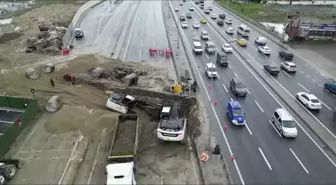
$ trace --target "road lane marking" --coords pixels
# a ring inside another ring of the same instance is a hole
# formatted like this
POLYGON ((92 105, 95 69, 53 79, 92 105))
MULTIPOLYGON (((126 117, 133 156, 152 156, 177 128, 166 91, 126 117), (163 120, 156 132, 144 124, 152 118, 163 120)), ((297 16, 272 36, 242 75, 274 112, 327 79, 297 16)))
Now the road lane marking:
POLYGON ((298 71, 302 74, 304 74, 304 72, 302 71, 298 71))
POLYGON ((286 72, 287 71, 282 70, 286 76, 289 76, 287 77, 291 78, 293 77, 286 72))
MULTIPOLYGON (((295 123, 296 122, 300 128, 309 138, 315 145, 325 156, 332 164, 335 168, 336 166, 335 162, 324 152, 324 151, 300 124, 294 119, 295 123)), ((275 97, 256 76, 246 65, 238 55, 236 53, 236 56, 239 60, 250 72, 264 88, 277 102, 283 109, 284 107, 275 97)), ((326 126, 309 111, 305 109, 326 131, 336 139, 336 137, 326 126)), ((279 85, 294 99, 296 98, 281 84, 273 77, 272 77, 275 82, 279 85)), ((215 33, 220 38, 225 41, 227 40, 223 38, 224 37, 218 34, 217 29, 216 31, 212 25, 210 27, 215 33)), ((245 50, 241 50, 244 52, 249 56, 250 56, 253 61, 262 68, 260 64, 247 52, 245 50)), ((201 16, 202 16, 198 11, 197 13, 201 16)), ((301 103, 300 105, 304 108, 304 107, 301 103)), ((300 72, 303 74, 303 73, 301 70, 300 72)), ((231 39, 233 38, 229 36, 231 39)), ((332 95, 336 97, 336 95, 332 95)))
POLYGON ((273 61, 271 61, 273 65, 275 65, 277 64, 273 61))
POLYGON ((209 60, 209 57, 206 53, 205 55, 209 60))
POLYGON ((249 127, 248 128, 248 124, 245 124, 246 127, 250 135, 252 135, 252 133, 249 127))
POLYGON ((153 43, 154 41, 154 46, 156 46, 156 41, 154 39, 153 43))
POLYGON ((141 34, 142 38, 144 36, 144 32, 142 32, 141 34))
POLYGON ((249 90, 247 89, 249 88, 245 88, 249 95, 250 94, 251 94, 249 90))
POLYGON ((311 92, 306 88, 302 85, 302 84, 298 83, 298 85, 308 92, 311 92))
POLYGON ((324 106, 330 110, 332 110, 329 106, 324 103, 323 101, 319 100, 324 106))
POLYGON ((316 80, 314 79, 311 80, 316 83, 316 80))
POLYGON ((263 113, 264 111, 261 107, 256 100, 254 100, 256 104, 263 113))
POLYGON ((308 78, 310 78, 310 76, 308 75, 305 76, 308 78))
POLYGON ((231 65, 228 65, 229 68, 232 69, 231 65))
MULTIPOLYGON (((138 19, 138 14, 140 9, 139 7, 135 16, 135 19, 131 28, 131 32, 127 42, 126 49, 123 57, 123 61, 125 60, 128 50, 131 39, 134 31, 135 26, 135 22, 136 23, 138 19)), ((141 46, 143 41, 141 38, 141 46)))
POLYGON ((270 119, 269 122, 279 136, 282 137, 282 136, 278 130, 277 128, 276 130, 276 128, 270 119))
MULTIPOLYGON (((215 109, 212 103, 211 106, 215 114, 216 119, 218 124, 220 128, 225 141, 227 146, 228 146, 228 149, 231 157, 233 154, 233 153, 227 138, 224 131, 219 119, 215 109)), ((237 163, 236 160, 233 160, 234 165, 236 169, 242 185, 245 185, 245 183, 242 176, 237 163)))
POLYGON ((232 97, 231 99, 230 97, 230 101, 233 101, 232 97))
POLYGON ((235 77, 238 78, 238 75, 234 72, 233 72, 235 77))
POLYGON ((100 27, 103 19, 105 15, 103 13, 101 17, 102 18, 100 18, 97 30, 96 39, 98 38, 100 30, 100 27))
POLYGON ((291 152, 299 163, 307 174, 309 174, 309 172, 303 164, 298 157, 291 148, 289 148, 291 152))
POLYGON ((222 85, 223 87, 228 94, 228 91, 225 85, 223 83, 222 85))
POLYGON ((259 146, 258 149, 266 163, 269 169, 272 170, 272 168, 269 162, 263 152, 261 148, 259 146))

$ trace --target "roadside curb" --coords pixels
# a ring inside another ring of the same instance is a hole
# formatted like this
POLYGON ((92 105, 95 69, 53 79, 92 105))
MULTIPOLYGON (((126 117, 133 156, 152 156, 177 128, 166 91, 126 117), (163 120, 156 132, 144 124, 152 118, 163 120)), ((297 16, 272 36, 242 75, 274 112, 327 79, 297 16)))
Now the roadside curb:
MULTIPOLYGON (((317 122, 308 112, 297 100, 292 98, 280 85, 273 83, 276 83, 274 78, 269 76, 268 74, 264 73, 263 69, 258 70, 257 66, 252 64, 249 60, 253 60, 248 57, 244 56, 237 48, 234 44, 233 47, 236 52, 242 59, 244 63, 248 64, 251 69, 266 83, 269 88, 271 88, 287 107, 292 110, 292 111, 297 117, 301 119, 304 124, 319 138, 324 145, 326 145, 333 154, 336 155, 336 145, 332 147, 332 144, 328 143, 328 140, 335 141, 335 140, 329 132, 320 125, 319 126, 317 122), (298 111, 299 110, 304 114, 299 114, 298 111)), ((207 21, 213 28, 224 40, 229 41, 225 37, 211 21, 207 21)))
POLYGON ((216 2, 216 0, 211 1, 217 6, 222 9, 224 9, 226 10, 232 15, 243 22, 247 24, 255 30, 261 34, 265 36, 276 44, 283 48, 292 52, 296 54, 295 55, 307 64, 313 67, 313 68, 317 68, 319 72, 323 74, 323 76, 331 77, 335 80, 336 80, 336 76, 334 76, 330 74, 324 70, 318 67, 313 64, 314 62, 311 61, 295 51, 292 47, 286 44, 285 44, 273 35, 272 34, 268 34, 266 30, 263 28, 259 26, 261 25, 252 20, 244 16, 238 14, 227 7, 225 7, 216 2))
MULTIPOLYGON (((184 42, 184 39, 182 39, 181 34, 180 28, 178 24, 178 22, 174 14, 173 8, 172 7, 170 3, 171 2, 168 2, 170 11, 171 15, 172 13, 173 19, 177 28, 179 35, 180 40, 181 38, 183 49, 184 47, 184 51, 187 51, 187 49, 184 42)), ((196 78, 194 71, 192 67, 192 65, 190 61, 192 60, 190 58, 187 53, 186 55, 189 66, 190 67, 193 78, 193 79, 197 79, 196 78)), ((166 31, 167 35, 168 34, 167 32, 167 28, 166 31)), ((178 78, 180 78, 179 76, 178 78)), ((166 29, 166 26, 165 27, 166 29)))

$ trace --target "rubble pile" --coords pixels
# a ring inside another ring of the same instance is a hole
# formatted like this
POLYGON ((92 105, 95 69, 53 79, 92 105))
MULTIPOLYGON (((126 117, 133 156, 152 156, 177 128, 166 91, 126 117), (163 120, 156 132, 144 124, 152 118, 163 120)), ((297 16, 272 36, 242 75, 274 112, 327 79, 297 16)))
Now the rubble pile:
POLYGON ((116 82, 120 84, 120 83, 127 86, 136 85, 137 85, 138 80, 139 76, 146 76, 147 72, 136 70, 130 68, 116 67, 109 71, 104 68, 100 67, 96 67, 88 70, 87 73, 83 74, 84 73, 78 74, 73 74, 69 75, 69 74, 64 75, 64 80, 69 81, 71 81, 70 80, 69 76, 73 76, 76 80, 75 79, 76 83, 84 82, 87 83, 100 83, 109 84, 107 83, 116 84, 112 82, 116 82))
POLYGON ((33 53, 31 52, 40 53, 50 53, 55 54, 60 53, 63 43, 62 44, 62 39, 66 32, 66 28, 65 27, 57 26, 57 24, 53 22, 49 21, 45 21, 38 26, 39 32, 36 36, 27 39, 26 43, 27 43, 26 53, 33 53))

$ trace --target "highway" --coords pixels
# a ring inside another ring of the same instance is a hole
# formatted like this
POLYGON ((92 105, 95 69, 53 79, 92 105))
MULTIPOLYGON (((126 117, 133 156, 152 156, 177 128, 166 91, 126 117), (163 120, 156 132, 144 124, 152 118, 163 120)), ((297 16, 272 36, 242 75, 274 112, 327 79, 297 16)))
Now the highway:
MULTIPOLYGON (((336 128, 334 124, 333 115, 333 110, 336 106, 336 100, 335 96, 328 92, 323 89, 324 83, 328 81, 328 78, 323 75, 311 66, 304 61, 297 57, 294 57, 293 62, 297 65, 298 71, 296 74, 289 74, 282 70, 280 75, 274 79, 280 84, 281 84, 294 98, 297 92, 306 92, 311 93, 317 96, 323 104, 323 108, 319 111, 310 111, 322 125, 323 124, 331 133, 336 134, 336 128)), ((248 40, 249 42, 247 47, 240 49, 249 56, 255 60, 251 61, 255 64, 253 65, 258 65, 261 67, 266 64, 274 64, 280 66, 281 62, 285 62, 278 55, 279 51, 285 50, 279 46, 275 43, 270 40, 267 41, 267 45, 272 51, 271 56, 266 56, 262 54, 257 51, 257 46, 254 42, 255 38, 263 35, 256 31, 251 28, 251 32, 248 40)), ((210 22, 211 20, 210 15, 214 13, 218 15, 224 13, 228 18, 232 19, 233 24, 229 26, 226 23, 223 28, 223 34, 228 27, 236 29, 239 25, 244 23, 228 12, 224 9, 215 5, 212 1, 205 1, 205 8, 210 6, 214 9, 210 14, 206 16, 210 22)), ((227 35, 226 39, 233 40, 241 37, 235 32, 233 36, 227 35)), ((336 138, 335 134, 334 136, 335 140, 336 138)))
POLYGON ((135 62, 143 60, 147 61, 150 60, 157 60, 158 57, 151 57, 149 54, 149 48, 164 49, 168 48, 167 36, 163 19, 162 8, 161 1, 141 1, 139 9, 139 13, 134 17, 134 21, 131 23, 129 31, 123 45, 122 50, 121 59, 124 61, 133 61, 135 62))
MULTIPOLYGON (((244 62, 242 58, 235 51, 229 57, 230 64, 228 68, 219 68, 219 74, 220 78, 216 80, 209 80, 204 74, 204 69, 205 63, 209 61, 215 62, 215 56, 211 55, 203 54, 199 56, 194 55, 195 61, 199 68, 200 74, 207 87, 210 84, 209 95, 208 99, 215 100, 219 103, 213 109, 218 122, 222 125, 227 124, 229 128, 224 137, 222 127, 213 123, 212 129, 215 133, 217 140, 221 146, 230 145, 229 150, 231 150, 235 157, 236 165, 231 164, 229 168, 234 178, 236 184, 281 184, 333 184, 336 182, 335 171, 335 164, 321 147, 316 143, 321 143, 305 127, 297 126, 299 134, 296 139, 284 139, 278 134, 269 122, 271 116, 276 108, 280 108, 281 106, 278 101, 244 62), (235 99, 241 103, 246 113, 247 120, 247 124, 246 128, 241 128, 233 127, 229 122, 226 115, 226 105, 229 99, 235 99), (229 81, 234 77, 238 77, 246 84, 249 93, 246 98, 235 98, 230 91, 229 86, 229 81)), ((226 41, 212 28, 210 24, 202 25, 199 30, 194 30, 191 25, 195 21, 199 22, 204 15, 197 11, 192 12, 193 18, 187 21, 190 27, 183 32, 188 39, 187 46, 192 53, 192 48, 193 38, 199 38, 202 30, 208 31, 211 40, 216 46, 219 51, 221 45, 226 41)), ((259 64, 262 65, 267 62, 271 62, 265 57, 260 55, 253 45, 253 41, 250 42, 246 52, 258 58, 254 60, 261 60, 259 64)), ((179 7, 180 11, 176 13, 178 18, 181 13, 185 14, 189 12, 189 7, 194 6, 194 2, 186 2, 183 6, 179 6, 180 1, 170 1, 174 8, 179 7)), ((303 75, 299 72, 293 77, 288 79, 284 78, 284 74, 279 75, 279 83, 299 83, 294 81, 296 76, 303 75)), ((272 53, 275 57, 271 59, 280 64, 280 60, 276 58, 277 54, 272 53)), ((324 107, 319 114, 323 114, 327 115, 328 111, 324 107)), ((299 87, 293 87, 293 93, 300 91, 299 87)), ((211 5, 218 16, 220 11, 211 5)), ((233 19, 233 25, 238 24, 237 20, 233 19)), ((274 51, 275 46, 269 45, 274 51)), ((309 78, 319 79, 312 76, 309 78)), ((198 6, 194 7, 199 10, 198 6)), ((286 88, 290 84, 286 84, 286 88)), ((299 119, 294 116, 297 121, 299 119)))

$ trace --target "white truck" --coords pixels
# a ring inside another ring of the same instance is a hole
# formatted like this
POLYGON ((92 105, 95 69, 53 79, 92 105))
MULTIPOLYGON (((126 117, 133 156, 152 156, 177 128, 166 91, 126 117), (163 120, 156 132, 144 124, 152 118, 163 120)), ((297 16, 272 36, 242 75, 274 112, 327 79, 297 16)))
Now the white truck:
POLYGON ((137 102, 135 98, 132 96, 128 95, 124 95, 116 94, 117 93, 113 94, 112 95, 110 98, 109 97, 106 103, 106 107, 113 110, 124 114, 128 113, 130 109, 132 109, 137 102))
POLYGON ((107 158, 106 172, 107 176, 107 180, 106 185, 136 185, 135 174, 136 170, 135 169, 136 153, 138 145, 138 114, 127 114, 119 116, 119 120, 116 131, 114 133, 111 146, 110 148, 109 155, 107 158))

